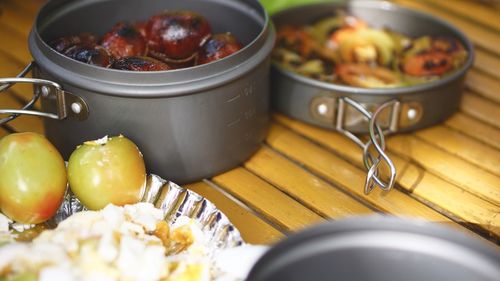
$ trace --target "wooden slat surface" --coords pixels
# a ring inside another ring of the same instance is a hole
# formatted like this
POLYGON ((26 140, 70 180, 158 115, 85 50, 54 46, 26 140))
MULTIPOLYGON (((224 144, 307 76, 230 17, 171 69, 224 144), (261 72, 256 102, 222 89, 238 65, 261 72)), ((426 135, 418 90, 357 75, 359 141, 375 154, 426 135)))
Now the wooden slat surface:
POLYGON ((500 69, 500 59, 499 57, 478 49, 475 53, 475 58, 474 67, 479 70, 490 75, 498 80, 500 77, 500 72, 497 70, 500 69))
MULTIPOLYGON (((500 37, 497 31, 485 28, 484 27, 451 13, 447 10, 443 10, 427 4, 422 1, 406 0, 396 0, 395 2, 411 8, 417 9, 437 16, 445 20, 454 25, 464 32, 473 42, 476 46, 498 55, 500 52, 500 37)), ((495 18, 491 18, 491 22, 495 20, 495 18)))
POLYGON ((455 0, 451 1, 433 0, 423 0, 426 2, 443 10, 454 13, 456 17, 457 16, 463 17, 468 19, 474 22, 480 23, 486 27, 500 32, 500 21, 495 20, 498 16, 497 11, 488 6, 478 5, 472 1, 468 0, 455 0))
MULTIPOLYGON (((424 203, 440 212, 450 216, 455 216, 458 214, 468 217, 463 220, 486 226, 485 231, 494 230, 496 234, 500 235, 500 221, 493 222, 489 222, 490 218, 495 218, 500 209, 496 206, 484 200, 477 200, 477 196, 469 193, 465 193, 462 189, 445 181, 423 169, 419 165, 415 165, 413 161, 391 154, 391 158, 400 172, 398 178, 399 188, 417 195, 416 199, 421 198, 425 199, 424 203), (473 202, 480 202, 477 204, 463 204, 463 202, 473 202), (488 216, 482 217, 486 212, 488 216), (459 198, 467 200, 455 200, 459 198)), ((355 164, 360 170, 362 166, 359 148, 339 134, 312 127, 285 117, 281 115, 276 115, 276 120, 298 133, 311 139, 318 143, 323 145, 342 157, 355 164)), ((387 203, 383 201, 379 202, 375 202, 375 205, 387 212, 394 212, 398 215, 412 215, 412 213, 401 213, 415 203, 407 203, 402 199, 396 199, 404 201, 405 207, 396 206, 393 211, 383 207, 387 203)), ((348 176, 346 180, 352 179, 352 176, 348 176)), ((336 180, 341 177, 335 175, 336 180)), ((350 173, 352 168, 348 168, 350 173)), ((368 198, 372 198, 371 194, 368 198)), ((392 200, 389 204, 393 204, 392 200)))
POLYGON ((466 91, 462 99, 462 102, 460 106, 460 110, 484 123, 488 124, 498 129, 500 128, 500 113, 498 105, 492 101, 475 94, 466 91))
POLYGON ((333 218, 337 218, 354 215, 370 214, 374 211, 333 186, 326 181, 305 170, 299 165, 290 161, 271 148, 265 147, 245 163, 245 167, 262 178, 264 178, 278 188, 304 205, 325 217, 333 218), (293 177, 289 177, 292 173, 293 177))
POLYGON ((294 231, 299 230, 313 223, 319 222, 323 220, 321 216, 301 204, 263 180, 243 168, 237 168, 231 171, 215 177, 213 181, 225 190, 239 199, 249 207, 266 217, 275 224, 286 231, 294 231))
POLYGON ((444 122, 447 126, 463 134, 471 137, 477 140, 498 150, 500 149, 500 131, 491 126, 464 114, 457 113, 444 122))
POLYGON ((235 225, 241 233, 244 240, 249 243, 262 244, 276 241, 282 238, 284 234, 250 210, 243 207, 229 198, 212 184, 212 185, 203 182, 186 185, 185 187, 194 191, 203 196, 219 207, 220 210, 226 214, 231 221, 235 222, 235 225))
MULTIPOLYGON (((499 9, 466 0, 443 1, 437 0, 394 0, 399 4, 436 15, 455 25, 470 37, 476 48, 476 60, 465 81, 466 89, 458 112, 441 124, 412 133, 390 136, 388 140, 388 152, 398 171, 396 188, 389 192, 375 191, 367 196, 363 194, 365 175, 360 149, 352 142, 338 133, 312 126, 274 112, 270 130, 262 149, 239 167, 210 179, 186 186, 212 201, 225 213, 241 232, 244 239, 250 243, 274 243, 290 233, 327 220, 336 220, 353 216, 386 214, 405 217, 415 217, 447 225, 467 233, 473 233, 498 245, 500 238, 500 21, 496 20, 499 9)), ((0 77, 15 76, 31 59, 27 46, 29 30, 42 0, 4 0, 0 21, 0 38, 9 38, 0 44, 0 77)), ((31 86, 26 85, 15 87, 0 95, 0 108, 20 108, 31 96, 31 86)), ((37 117, 21 117, 0 128, 0 138, 13 130, 43 132, 43 122, 37 117)))
POLYGON ((487 99, 500 103, 500 81, 497 79, 473 69, 467 75, 466 85, 468 89, 487 99))

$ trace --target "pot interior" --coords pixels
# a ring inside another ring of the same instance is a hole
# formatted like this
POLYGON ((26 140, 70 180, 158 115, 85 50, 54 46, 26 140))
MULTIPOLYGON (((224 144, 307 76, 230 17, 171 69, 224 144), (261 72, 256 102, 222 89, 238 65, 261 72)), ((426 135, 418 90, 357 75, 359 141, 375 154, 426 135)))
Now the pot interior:
POLYGON ((113 95, 144 97, 171 96, 188 94, 217 86, 242 76, 269 57, 274 40, 274 34, 264 9, 257 0, 148 0, 147 2, 135 0, 84 0, 80 1, 62 0, 50 0, 40 11, 29 39, 29 46, 35 62, 54 79, 83 87, 98 92, 113 95), (57 52, 46 43, 62 36, 77 35, 83 33, 90 33, 99 37, 106 33, 117 23, 123 21, 133 22, 146 20, 166 10, 185 10, 197 12, 205 17, 211 25, 213 34, 231 32, 244 46, 241 50, 222 59, 201 65, 165 71, 126 71, 100 67, 74 60, 57 52), (141 86, 140 91, 130 86, 141 86))
POLYGON ((301 6, 284 10, 274 15, 272 19, 277 28, 284 25, 306 25, 336 14, 337 10, 342 10, 365 21, 371 26, 375 28, 385 28, 412 37, 418 37, 426 35, 435 36, 449 36, 461 41, 465 49, 467 49, 469 56, 460 69, 435 81, 406 87, 386 88, 360 88, 321 81, 306 77, 283 69, 279 67, 275 67, 290 76, 315 86, 327 89, 345 92, 355 92, 359 94, 371 95, 375 94, 382 95, 397 95, 406 93, 411 94, 431 89, 437 85, 442 85, 455 80, 464 75, 467 70, 471 67, 474 57, 472 43, 463 33, 447 22, 428 14, 402 7, 388 2, 380 1, 361 1, 340 1, 332 3, 319 3, 301 6))
POLYGON ((99 36, 107 32, 115 24, 122 21, 128 22, 143 21, 154 15, 166 10, 188 10, 197 12, 206 17, 211 25, 213 33, 231 32, 245 45, 256 39, 264 27, 265 21, 265 13, 260 5, 256 1, 204 0, 187 0, 179 1, 157 0, 140 1, 134 0, 106 0, 66 1, 56 0, 48 3, 41 11, 37 20, 37 26, 39 34, 45 42, 62 36, 75 35, 86 32, 99 36))
POLYGON ((357 1, 349 2, 341 1, 338 3, 324 3, 301 6, 294 8, 285 10, 273 16, 273 22, 278 26, 291 24, 294 25, 304 25, 313 23, 319 20, 336 14, 336 10, 344 10, 349 14, 361 18, 371 26, 375 28, 388 28, 394 31, 413 37, 428 35, 446 35, 453 36, 466 43, 459 31, 448 24, 432 16, 413 10, 408 9, 389 3, 378 1, 357 1))

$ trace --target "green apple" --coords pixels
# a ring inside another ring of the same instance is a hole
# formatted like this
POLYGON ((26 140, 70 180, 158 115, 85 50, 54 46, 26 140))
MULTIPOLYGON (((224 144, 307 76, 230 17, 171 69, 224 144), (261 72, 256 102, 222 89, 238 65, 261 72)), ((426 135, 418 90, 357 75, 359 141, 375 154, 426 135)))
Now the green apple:
POLYGON ((57 211, 63 199, 67 184, 66 170, 64 160, 56 148, 43 136, 36 133, 27 132, 7 135, 0 140, 0 211, 13 220, 22 223, 36 224, 50 219, 57 211))
POLYGON ((144 161, 141 153, 136 145, 130 140, 122 135, 117 137, 105 138, 93 141, 86 142, 80 146, 71 154, 68 164, 68 177, 70 188, 77 198, 81 201, 83 205, 92 210, 97 210, 103 208, 108 204, 121 205, 137 203, 141 200, 144 190, 146 182, 146 171, 144 161))

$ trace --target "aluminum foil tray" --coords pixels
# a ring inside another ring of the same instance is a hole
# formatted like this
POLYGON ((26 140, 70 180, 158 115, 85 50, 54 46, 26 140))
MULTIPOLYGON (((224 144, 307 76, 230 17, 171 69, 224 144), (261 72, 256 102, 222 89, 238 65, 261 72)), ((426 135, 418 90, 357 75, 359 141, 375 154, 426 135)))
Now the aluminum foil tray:
MULTIPOLYGON (((217 249, 222 249, 234 247, 245 244, 239 232, 224 214, 211 202, 195 192, 186 189, 172 182, 165 180, 158 176, 153 174, 148 176, 146 188, 143 197, 141 201, 151 203, 163 211, 165 220, 171 225, 179 216, 186 216, 194 219, 201 224, 203 230, 208 237, 210 243, 217 249)), ((54 217, 45 223, 51 226, 55 226, 60 222, 75 213, 82 211, 87 210, 73 194, 68 190, 61 206, 54 217)))

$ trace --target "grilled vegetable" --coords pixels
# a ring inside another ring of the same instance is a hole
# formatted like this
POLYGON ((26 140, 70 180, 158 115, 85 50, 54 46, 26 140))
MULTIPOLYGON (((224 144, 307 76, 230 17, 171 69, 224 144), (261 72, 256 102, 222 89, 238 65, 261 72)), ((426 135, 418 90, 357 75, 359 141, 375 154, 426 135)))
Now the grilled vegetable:
POLYGON ((347 84, 358 87, 369 88, 376 88, 395 87, 400 85, 401 81, 395 73, 384 67, 372 66, 364 64, 341 64, 337 65, 336 72, 339 76, 342 81, 347 84))
MULTIPOLYGON (((388 65, 393 58, 394 44, 391 37, 384 31, 366 28, 361 28, 352 32, 347 36, 342 37, 337 43, 339 47, 340 56, 343 62, 374 63, 381 65, 388 65)), ((335 38, 335 34, 331 36, 335 38)))
POLYGON ((361 19, 348 15, 343 11, 336 11, 336 16, 327 17, 309 25, 297 26, 284 25, 278 28, 276 45, 272 56, 273 60, 283 68, 314 79, 358 87, 371 88, 377 88, 409 86, 428 82, 448 74, 461 67, 464 63, 468 55, 462 44, 454 38, 425 36, 414 38, 386 29, 378 29, 371 27, 361 19))

